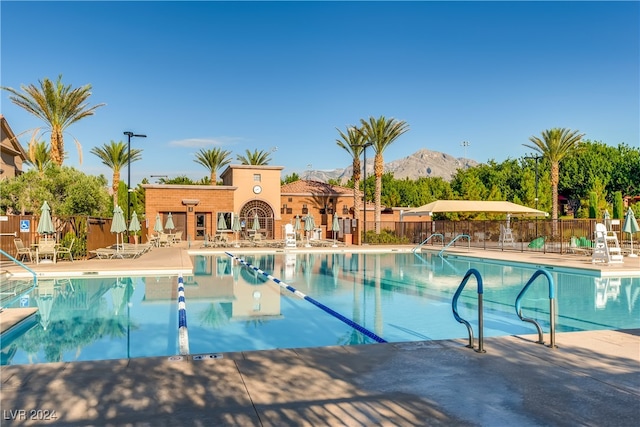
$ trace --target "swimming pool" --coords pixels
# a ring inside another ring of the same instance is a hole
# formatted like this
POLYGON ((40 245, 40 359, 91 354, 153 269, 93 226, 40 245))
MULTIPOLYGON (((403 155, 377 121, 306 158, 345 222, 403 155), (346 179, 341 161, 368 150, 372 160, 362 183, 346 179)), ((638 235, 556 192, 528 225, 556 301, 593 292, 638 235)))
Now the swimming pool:
MULTIPOLYGON (((484 283, 484 336, 536 334, 533 326, 518 319, 514 307, 515 298, 536 269, 532 266, 479 261, 473 259, 408 253, 280 253, 237 255, 390 342, 467 338, 466 328, 453 319, 450 301, 466 270, 474 267, 481 273, 484 283)), ((38 314, 20 328, 2 337, 2 364, 18 364, 178 355, 177 276, 105 277, 100 276, 64 279, 39 279, 39 287, 13 304, 40 308, 38 314)), ((372 339, 225 255, 193 256, 194 276, 184 276, 190 354, 373 343, 372 339)), ((603 278, 576 271, 553 272, 557 302, 557 332, 640 327, 640 277, 603 278)), ((523 314, 539 321, 547 334, 549 305, 547 283, 535 281, 523 301, 523 314)), ((477 335, 477 296, 473 279, 461 294, 458 307, 460 315, 471 323, 477 335)))

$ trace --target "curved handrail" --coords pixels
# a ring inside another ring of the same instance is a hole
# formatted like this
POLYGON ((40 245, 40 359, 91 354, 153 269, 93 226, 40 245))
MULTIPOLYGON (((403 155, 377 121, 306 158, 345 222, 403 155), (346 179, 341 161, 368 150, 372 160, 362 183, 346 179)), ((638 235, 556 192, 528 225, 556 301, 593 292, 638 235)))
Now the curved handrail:
POLYGON ((0 249, 0 253, 8 258, 12 261, 19 266, 23 268, 33 275, 34 287, 37 286, 37 276, 35 272, 27 266, 6 252, 4 250, 0 249))
POLYGON ((418 249, 428 242, 432 237, 436 236, 440 236, 444 247, 444 235, 440 233, 433 233, 428 237, 421 243, 414 247, 412 251, 415 253, 417 249, 418 249))
POLYGON ((542 275, 546 277, 549 287, 550 313, 550 343, 549 347, 556 348, 555 341, 555 290, 553 278, 549 272, 540 268, 532 275, 516 298, 515 305, 515 309, 518 316, 522 321, 528 322, 534 324, 538 333, 538 339, 537 343, 544 344, 542 328, 536 320, 524 317, 522 314, 521 302, 524 295, 536 278, 542 275))
POLYGON ((469 343, 466 347, 474 348, 474 344, 473 331, 470 324, 459 316, 457 309, 457 301, 463 289, 471 276, 475 276, 477 282, 478 304, 478 327, 479 331, 478 334, 479 346, 476 352, 484 353, 483 344, 483 283, 481 275, 477 270, 472 268, 468 270, 455 293, 452 302, 452 307, 454 318, 460 323, 464 324, 467 328, 469 335, 469 343))
POLYGON ((468 248, 470 248, 470 236, 467 234, 459 234, 441 250, 438 254, 440 257, 444 251, 458 240, 461 238, 467 238, 468 240, 468 248))

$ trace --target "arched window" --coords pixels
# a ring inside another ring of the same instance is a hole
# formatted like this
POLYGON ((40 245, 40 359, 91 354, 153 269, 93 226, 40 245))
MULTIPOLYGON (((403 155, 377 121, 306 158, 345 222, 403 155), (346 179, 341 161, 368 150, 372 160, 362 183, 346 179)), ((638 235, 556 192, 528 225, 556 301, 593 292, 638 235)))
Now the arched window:
POLYGON ((245 224, 243 231, 244 232, 255 229, 254 226, 255 217, 257 216, 259 226, 258 231, 264 235, 268 239, 274 239, 274 214, 273 210, 269 204, 263 201, 257 200, 252 200, 245 204, 240 211, 240 218, 241 224, 245 224))

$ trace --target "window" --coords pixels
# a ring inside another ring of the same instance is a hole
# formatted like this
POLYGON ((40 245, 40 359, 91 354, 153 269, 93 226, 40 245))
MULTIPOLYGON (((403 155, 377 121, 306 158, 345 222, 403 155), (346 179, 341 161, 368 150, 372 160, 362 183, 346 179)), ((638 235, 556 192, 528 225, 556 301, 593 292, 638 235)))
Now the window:
POLYGON ((261 182, 261 174, 254 174, 253 177, 254 182, 261 182))
POLYGON ((308 211, 307 204, 303 204, 302 213, 303 214, 308 214, 308 211))

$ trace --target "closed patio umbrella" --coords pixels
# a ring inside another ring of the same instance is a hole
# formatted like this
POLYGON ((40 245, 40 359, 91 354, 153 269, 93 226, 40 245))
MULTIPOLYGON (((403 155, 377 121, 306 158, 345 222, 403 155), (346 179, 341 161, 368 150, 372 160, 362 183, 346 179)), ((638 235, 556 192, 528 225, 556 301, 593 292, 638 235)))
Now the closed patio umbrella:
POLYGON ((297 214, 296 217, 294 225, 294 232, 295 230, 297 237, 296 235, 297 240, 299 237, 299 233, 302 228, 301 224, 301 220, 299 216, 297 214))
POLYGON ((260 225, 259 218, 256 212, 254 215, 252 229, 256 231, 260 229, 260 225))
POLYGON ((175 226, 173 222, 172 214, 173 213, 169 212, 166 222, 164 229, 172 230, 175 229, 175 226))
POLYGON ((622 231, 630 234, 631 246, 631 252, 629 257, 637 257, 637 255, 633 253, 633 234, 639 232, 640 228, 634 214, 633 210, 629 207, 627 212, 625 216, 624 225, 623 223, 622 231))
POLYGON ((156 216, 154 227, 154 231, 157 233, 159 233, 163 232, 162 222, 161 221, 160 215, 159 212, 156 216))
POLYGON ((223 212, 219 213, 218 222, 217 226, 218 230, 227 230, 227 225, 224 216, 223 212))
POLYGON ((116 248, 119 253, 120 250, 120 246, 122 246, 118 244, 118 235, 125 232, 127 229, 124 217, 123 211, 117 204, 114 209, 112 222, 110 231, 113 233, 116 233, 116 248))
POLYGON ((332 227, 334 242, 332 246, 335 247, 337 247, 336 240, 336 235, 340 229, 338 217, 337 215, 334 215, 333 220, 332 227))
POLYGON ((41 234, 47 235, 55 233, 55 229, 53 225, 50 213, 50 208, 46 200, 41 207, 41 215, 38 223, 37 232, 41 234))
POLYGON ((129 231, 134 233, 134 236, 136 244, 138 243, 138 233, 141 229, 141 226, 137 216, 137 213, 134 211, 132 215, 130 223, 128 229, 129 231))
POLYGON ((310 238, 310 233, 311 231, 314 227, 313 221, 313 217, 309 214, 305 217, 305 224, 304 228, 307 233, 307 243, 304 247, 309 247, 311 246, 309 242, 310 238))
POLYGON ((234 215, 233 223, 232 226, 232 230, 235 234, 236 241, 235 243, 235 247, 239 247, 238 240, 238 234, 241 230, 241 226, 240 219, 238 215, 234 215))

